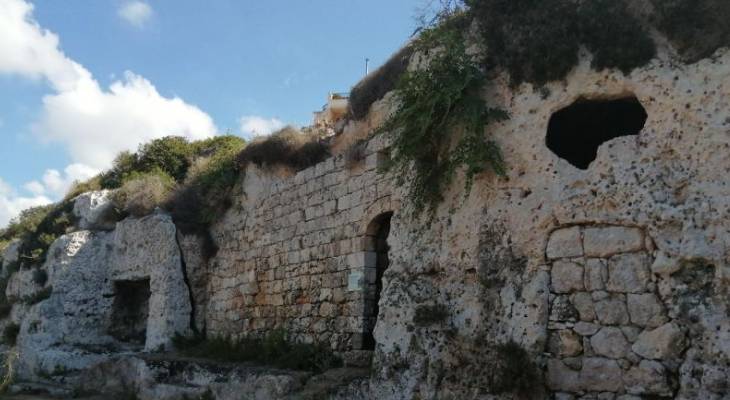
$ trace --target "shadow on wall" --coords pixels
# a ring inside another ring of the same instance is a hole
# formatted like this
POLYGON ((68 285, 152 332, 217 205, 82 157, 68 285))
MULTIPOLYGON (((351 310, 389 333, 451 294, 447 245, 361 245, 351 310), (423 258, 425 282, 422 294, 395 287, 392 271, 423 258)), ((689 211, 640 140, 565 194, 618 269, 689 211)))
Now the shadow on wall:
POLYGON ((365 296, 365 301, 366 305, 364 318, 365 324, 365 329, 363 337, 363 350, 375 350, 375 341, 373 333, 377 320, 379 312, 379 302, 382 289, 382 281, 384 273, 390 264, 389 255, 389 247, 387 241, 390 231, 390 225, 393 211, 380 214, 374 218, 367 228, 365 240, 365 251, 374 253, 376 257, 370 257, 366 258, 370 264, 365 266, 366 270, 365 276, 368 277, 368 287, 365 296))

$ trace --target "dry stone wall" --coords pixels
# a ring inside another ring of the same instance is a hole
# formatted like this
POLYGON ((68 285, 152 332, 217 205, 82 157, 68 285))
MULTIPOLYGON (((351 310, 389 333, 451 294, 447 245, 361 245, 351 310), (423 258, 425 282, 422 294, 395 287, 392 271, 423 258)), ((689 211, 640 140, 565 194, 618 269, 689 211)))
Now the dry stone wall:
POLYGON ((377 216, 395 209, 397 205, 391 198, 391 183, 377 169, 383 141, 379 139, 370 142, 363 160, 348 166, 344 156, 334 157, 288 178, 277 178, 269 172, 250 166, 246 171, 240 195, 235 198, 233 209, 214 230, 219 250, 210 267, 209 298, 206 321, 209 335, 217 336, 266 334, 274 329, 284 329, 296 339, 311 342, 324 342, 339 350, 361 350, 367 330, 367 320, 374 314, 375 298, 375 254, 369 246, 367 227, 377 216))

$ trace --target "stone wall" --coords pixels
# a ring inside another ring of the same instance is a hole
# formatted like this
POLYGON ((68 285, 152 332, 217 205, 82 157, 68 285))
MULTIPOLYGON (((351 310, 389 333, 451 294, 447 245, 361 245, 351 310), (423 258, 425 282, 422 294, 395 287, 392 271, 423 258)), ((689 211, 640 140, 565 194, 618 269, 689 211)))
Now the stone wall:
POLYGON ((373 315, 375 302, 375 254, 368 246, 367 227, 377 216, 397 208, 397 203, 391 200, 391 183, 377 169, 383 140, 372 140, 362 160, 349 163, 344 156, 334 157, 290 177, 280 178, 269 172, 253 167, 248 167, 242 182, 241 192, 235 199, 232 209, 214 231, 219 250, 209 269, 209 300, 206 317, 208 333, 215 336, 264 334, 278 328, 286 329, 297 340, 329 343, 336 350, 361 349, 363 336, 367 334, 366 320, 373 315))

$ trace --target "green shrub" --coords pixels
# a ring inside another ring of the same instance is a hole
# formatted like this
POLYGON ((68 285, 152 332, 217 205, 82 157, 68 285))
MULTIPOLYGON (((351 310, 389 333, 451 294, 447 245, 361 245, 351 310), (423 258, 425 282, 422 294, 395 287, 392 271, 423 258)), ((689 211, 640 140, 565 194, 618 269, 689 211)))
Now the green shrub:
POLYGON ((276 330, 262 338, 244 338, 236 340, 218 337, 205 340, 200 337, 188 338, 176 337, 173 342, 176 348, 185 355, 231 362, 241 362, 252 361, 281 368, 321 372, 341 365, 341 360, 332 353, 328 346, 313 344, 295 343, 289 340, 285 330, 276 330))
POLYGON ((117 208, 124 212, 137 217, 141 217, 150 214, 155 208, 164 204, 167 200, 175 185, 175 180, 165 172, 158 169, 143 173, 139 173, 135 172, 128 174, 122 187, 115 192, 114 191, 113 200, 117 208))
POLYGON ((433 211, 442 198, 442 192, 451 182, 457 168, 464 167, 466 175, 465 189, 469 190, 474 176, 489 167, 499 175, 504 175, 504 167, 500 151, 496 144, 485 137, 485 127, 491 122, 507 118, 506 112, 489 108, 480 93, 486 79, 477 62, 467 53, 463 33, 468 21, 466 15, 459 14, 433 28, 426 29, 414 44, 417 50, 421 51, 429 57, 427 66, 406 72, 398 83, 395 91, 400 105, 379 130, 392 136, 391 161, 385 170, 395 170, 401 185, 408 179, 410 183, 408 196, 417 215, 426 207, 433 211))
POLYGON ((237 161, 238 155, 245 146, 245 140, 232 136, 223 136, 196 144, 196 153, 200 155, 192 165, 185 181, 171 196, 166 206, 171 212, 176 224, 186 233, 194 233, 205 234, 211 224, 215 222, 230 206, 231 191, 238 181, 240 174, 240 170, 237 161))
POLYGON ((172 136, 154 140, 141 146, 137 154, 137 171, 151 172, 157 170, 163 171, 177 182, 181 182, 184 180, 191 162, 190 159, 193 154, 193 147, 185 138, 172 136))
POLYGON ((20 325, 12 323, 6 326, 3 332, 3 343, 4 343, 10 346, 15 346, 17 341, 17 337, 20 331, 20 325))
POLYGON ((355 86, 351 90, 349 98, 349 111, 350 117, 356 120, 360 120, 367 115, 372 104, 376 101, 383 98, 385 94, 395 89, 396 85, 403 73, 407 70, 410 59, 413 53, 413 46, 406 45, 387 60, 385 64, 369 74, 355 86))
POLYGON ((12 220, 8 226, 0 231, 0 239, 9 242, 14 239, 21 239, 26 237, 35 232, 38 226, 47 216, 53 209, 54 205, 52 205, 33 207, 22 211, 20 215, 12 220))
POLYGON ((269 136, 256 139, 245 147, 238 156, 238 162, 242 169, 249 163, 253 163, 261 167, 269 167, 279 165, 288 166, 296 170, 306 169, 322 161, 330 156, 329 145, 315 133, 303 133, 290 125, 269 136))
POLYGON ((48 209, 44 213, 43 217, 32 232, 22 236, 22 243, 20 247, 20 257, 22 266, 28 267, 32 265, 41 265, 45 262, 48 250, 51 244, 59 237, 65 234, 74 226, 76 219, 73 213, 73 202, 69 200, 65 200, 60 203, 48 206, 48 209))

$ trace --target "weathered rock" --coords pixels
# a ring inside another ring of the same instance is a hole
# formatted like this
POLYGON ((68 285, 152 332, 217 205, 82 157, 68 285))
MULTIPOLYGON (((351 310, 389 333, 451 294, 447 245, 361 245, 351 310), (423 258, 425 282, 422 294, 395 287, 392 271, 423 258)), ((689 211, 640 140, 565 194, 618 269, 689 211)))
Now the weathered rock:
POLYGON ((623 374, 621 368, 615 360, 600 358, 584 358, 583 365, 579 375, 580 387, 585 390, 599 392, 617 392, 621 390, 623 386, 622 378, 623 374))
POLYGON ((582 322, 577 322, 574 326, 574 331, 582 336, 590 336, 596 334, 600 330, 601 326, 596 324, 584 322, 580 321, 582 322))
POLYGON ((575 291, 580 291, 584 289, 583 274, 583 267, 577 263, 562 261, 557 261, 553 264, 552 271, 552 279, 551 283, 553 291, 557 293, 569 293, 575 291))
POLYGON ((551 234, 548 242, 546 251, 547 257, 552 259, 559 258, 579 257, 583 255, 583 249, 581 239, 581 230, 578 226, 574 227, 556 230, 551 234))
POLYGON ((681 267, 681 263, 677 258, 673 257, 666 253, 659 251, 654 261, 651 266, 652 272, 659 275, 669 276, 674 273, 678 271, 681 267))
POLYGON ((627 254, 614 256, 609 260, 608 267, 608 277, 607 290, 612 292, 631 293, 638 293, 646 291, 650 276, 648 264, 648 258, 645 254, 637 253, 635 254, 627 254))
POLYGON ((558 391, 577 392, 582 389, 579 379, 579 371, 574 370, 566 366, 562 361, 554 359, 549 359, 547 367, 547 383, 550 389, 558 391))
POLYGON ((629 343, 620 329, 615 327, 604 327, 597 333, 591 337, 591 346, 596 355, 617 359, 624 358, 630 349, 630 345, 629 343))
POLYGON ((618 295, 614 295, 603 300, 597 301, 594 304, 596 315, 600 323, 607 325, 626 325, 629 321, 629 315, 623 298, 618 295))
POLYGON ((669 387, 668 379, 665 367, 660 362, 646 360, 642 360, 639 365, 631 368, 628 372, 624 374, 624 382, 629 393, 637 395, 648 395, 671 396, 672 392, 670 385, 669 387))
POLYGON ((605 290, 608 279, 608 271, 606 263, 603 259, 597 259, 593 258, 586 261, 585 270, 585 288, 590 291, 599 290, 605 290))
POLYGON ((582 351, 582 342, 579 336, 571 330, 561 330, 553 332, 550 336, 549 345, 549 351, 555 355, 562 357, 571 357, 579 355, 582 351))
POLYGON ((663 305, 655 295, 650 293, 642 294, 627 294, 627 305, 630 318, 632 323, 644 327, 655 328, 667 322, 667 316, 663 305))
POLYGON ((577 311, 579 315, 580 321, 592 321, 596 319, 596 315, 595 312, 592 298, 590 294, 585 292, 580 292, 572 295, 571 300, 574 307, 577 311))
POLYGON ((2 276, 7 277, 10 272, 8 269, 10 265, 16 263, 19 259, 19 253, 22 242, 19 240, 12 240, 7 246, 0 255, 0 265, 2 268, 2 276))
POLYGON ((560 296, 556 296, 553 301, 551 307, 550 315, 549 319, 552 321, 575 321, 578 317, 578 312, 573 306, 568 295, 562 295, 560 296))
POLYGON ((643 249, 643 237, 641 229, 615 226, 610 227, 589 227, 584 230, 584 248, 586 257, 609 257, 618 253, 637 251, 643 249))
POLYGON ((671 322, 652 330, 647 330, 641 333, 632 347, 632 350, 639 355, 646 358, 660 360, 670 360, 675 359, 681 355, 685 348, 686 344, 686 340, 685 333, 674 323, 671 322))
POLYGON ((73 213, 78 219, 78 224, 81 229, 88 230, 110 230, 114 228, 116 223, 114 205, 111 196, 112 192, 108 190, 103 190, 84 193, 76 197, 74 201, 73 213))

